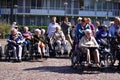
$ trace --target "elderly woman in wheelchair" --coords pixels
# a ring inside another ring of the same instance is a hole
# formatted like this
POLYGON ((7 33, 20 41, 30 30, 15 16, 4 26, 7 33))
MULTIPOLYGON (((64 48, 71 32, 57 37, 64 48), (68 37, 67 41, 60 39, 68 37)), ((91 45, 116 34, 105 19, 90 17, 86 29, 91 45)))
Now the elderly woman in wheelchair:
POLYGON ((68 48, 67 44, 68 46, 68 41, 66 40, 64 35, 60 28, 58 27, 56 27, 56 30, 53 35, 51 40, 55 51, 55 53, 61 54, 66 53, 68 54, 68 48))
POLYGON ((99 62, 100 64, 99 53, 99 52, 97 48, 99 47, 99 46, 97 42, 93 36, 92 37, 92 33, 90 29, 86 29, 88 30, 85 30, 85 36, 82 37, 79 43, 79 47, 81 48, 82 52, 87 54, 87 62, 90 66, 91 64, 91 55, 93 55, 95 62, 96 66, 99 67, 100 67, 99 62))
POLYGON ((97 42, 93 36, 92 35, 92 31, 89 29, 88 29, 83 32, 85 32, 85 36, 82 37, 79 42, 78 46, 77 51, 74 52, 72 56, 71 63, 72 61, 72 67, 74 68, 79 66, 80 65, 81 66, 83 61, 87 62, 85 61, 87 61, 88 66, 92 66, 92 62, 90 61, 93 61, 96 67, 100 67, 99 62, 100 64, 99 53, 99 52, 97 48, 99 47, 98 43, 97 42))

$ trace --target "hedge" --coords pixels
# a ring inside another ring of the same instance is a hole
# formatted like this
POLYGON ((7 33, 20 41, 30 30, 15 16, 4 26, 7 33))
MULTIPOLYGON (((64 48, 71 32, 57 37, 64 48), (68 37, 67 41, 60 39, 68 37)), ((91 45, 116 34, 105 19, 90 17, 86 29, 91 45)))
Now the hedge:
MULTIPOLYGON (((36 28, 40 29, 44 29, 47 30, 48 26, 27 26, 30 30, 33 29, 38 29, 36 28)), ((22 28, 26 26, 21 26, 18 28, 22 28)))
MULTIPOLYGON (((10 31, 10 24, 4 22, 0 22, 0 38, 6 38, 10 31)), ((43 29, 47 30, 48 26, 26 26, 28 27, 30 31, 34 31, 33 30, 38 28, 39 29, 43 29)), ((20 30, 22 30, 24 26, 19 26, 20 30)))
POLYGON ((6 38, 6 37, 10 31, 10 24, 4 22, 0 22, 0 38, 6 38))

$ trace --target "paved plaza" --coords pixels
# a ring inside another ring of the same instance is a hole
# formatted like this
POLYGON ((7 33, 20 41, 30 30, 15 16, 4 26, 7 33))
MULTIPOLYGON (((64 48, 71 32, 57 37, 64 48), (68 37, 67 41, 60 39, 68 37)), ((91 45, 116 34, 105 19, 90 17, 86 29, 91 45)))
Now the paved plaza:
MULTIPOLYGON (((86 69, 83 71, 72 69, 70 65, 71 65, 70 59, 68 58, 50 58, 46 59, 42 59, 30 61, 24 61, 20 63, 16 63, 1 61, 0 64, 0 80, 119 80, 120 78, 120 70, 112 68, 105 70, 107 69, 98 69, 94 68, 86 69)), ((2 43, 6 41, 4 40, 5 41, 1 40, 3 41, 0 40, 2 43)))

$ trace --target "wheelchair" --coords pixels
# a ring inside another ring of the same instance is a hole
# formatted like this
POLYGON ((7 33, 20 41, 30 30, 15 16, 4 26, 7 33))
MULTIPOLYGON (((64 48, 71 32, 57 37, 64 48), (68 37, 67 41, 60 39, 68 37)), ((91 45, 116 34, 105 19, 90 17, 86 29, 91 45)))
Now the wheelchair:
POLYGON ((30 54, 31 48, 31 44, 30 44, 26 46, 26 45, 23 41, 22 48, 23 48, 22 51, 22 58, 25 60, 29 60, 30 59, 30 55, 32 54, 30 54))
POLYGON ((59 56, 64 56, 62 55, 67 56, 69 56, 70 52, 70 45, 68 41, 67 40, 65 46, 62 42, 61 45, 60 50, 57 43, 55 41, 53 44, 53 49, 56 56, 58 55, 59 56))
POLYGON ((5 45, 4 52, 5 50, 5 59, 6 61, 10 61, 14 55, 14 51, 12 46, 8 43, 9 44, 5 45))
MULTIPOLYGON (((14 47, 16 47, 16 49, 17 53, 19 52, 19 46, 20 48, 22 44, 22 42, 20 41, 18 41, 17 44, 13 44, 8 42, 8 43, 5 47, 5 60, 10 61, 10 60, 14 60, 16 62, 21 62, 21 59, 18 57, 22 57, 20 56, 22 55, 18 56, 20 55, 18 54, 16 54, 16 57, 18 58, 15 59, 14 55, 15 57, 14 51, 14 47)), ((23 48, 20 49, 21 50, 23 48)))
POLYGON ((35 58, 37 60, 39 57, 40 59, 49 57, 49 48, 47 44, 45 46, 45 52, 44 54, 41 49, 41 52, 38 52, 38 45, 40 44, 37 43, 33 44, 32 43, 31 49, 30 53, 31 52, 30 54, 32 55, 30 56, 32 60, 33 59, 35 58))
POLYGON ((120 68, 120 44, 117 38, 118 37, 112 37, 111 39, 110 50, 111 48, 111 53, 113 57, 113 67, 115 63, 118 59, 119 62, 118 65, 120 68))
MULTIPOLYGON (((88 67, 89 67, 86 63, 87 58, 87 54, 83 52, 82 48, 78 48, 78 44, 77 46, 76 44, 75 49, 72 53, 71 58, 71 67, 75 69, 78 69, 83 70, 83 68, 88 67)), ((93 56, 94 55, 90 54, 91 59, 91 63, 95 64, 93 63, 96 63, 93 61, 95 61, 93 56)), ((90 51, 90 53, 91 53, 91 52, 90 51)))
POLYGON ((32 44, 31 49, 30 53, 31 51, 30 56, 30 57, 33 61, 34 57, 36 59, 38 59, 39 56, 41 58, 42 57, 42 53, 40 53, 38 52, 38 48, 37 44, 32 44))
POLYGON ((110 38, 104 38, 100 40, 99 44, 100 48, 99 46, 100 59, 101 65, 103 67, 109 67, 113 65, 114 63, 114 58, 112 52, 111 54, 110 42, 110 38))
POLYGON ((0 61, 2 58, 2 46, 0 46, 0 61))

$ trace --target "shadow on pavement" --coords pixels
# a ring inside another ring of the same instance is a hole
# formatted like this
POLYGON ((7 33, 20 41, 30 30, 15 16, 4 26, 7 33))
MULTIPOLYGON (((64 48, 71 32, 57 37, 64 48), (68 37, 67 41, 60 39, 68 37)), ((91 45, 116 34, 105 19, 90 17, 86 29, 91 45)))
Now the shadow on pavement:
POLYGON ((106 73, 117 73, 115 72, 120 73, 120 70, 114 68, 114 69, 111 68, 109 69, 110 68, 106 69, 99 68, 101 69, 95 68, 84 68, 84 70, 82 70, 74 69, 69 66, 45 66, 41 67, 37 67, 33 68, 24 69, 24 71, 37 70, 39 70, 41 72, 52 72, 64 74, 93 74, 106 73))

